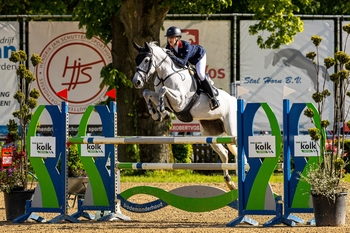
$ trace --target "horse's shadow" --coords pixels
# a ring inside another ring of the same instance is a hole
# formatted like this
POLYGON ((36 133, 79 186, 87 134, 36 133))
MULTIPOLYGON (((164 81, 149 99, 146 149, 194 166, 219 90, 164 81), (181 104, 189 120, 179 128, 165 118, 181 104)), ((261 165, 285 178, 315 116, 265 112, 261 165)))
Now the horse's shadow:
MULTIPOLYGON (((289 48, 287 49, 282 49, 277 52, 271 52, 265 57, 264 64, 264 68, 267 69, 269 65, 276 66, 278 62, 282 62, 284 66, 289 67, 293 66, 306 71, 307 74, 311 80, 314 85, 315 90, 317 90, 317 85, 318 79, 315 66, 313 62, 309 59, 304 56, 300 51, 296 49, 289 48)), ((325 77, 327 82, 330 80, 329 75, 325 67, 321 65, 319 67, 319 73, 321 78, 322 84, 325 77)))

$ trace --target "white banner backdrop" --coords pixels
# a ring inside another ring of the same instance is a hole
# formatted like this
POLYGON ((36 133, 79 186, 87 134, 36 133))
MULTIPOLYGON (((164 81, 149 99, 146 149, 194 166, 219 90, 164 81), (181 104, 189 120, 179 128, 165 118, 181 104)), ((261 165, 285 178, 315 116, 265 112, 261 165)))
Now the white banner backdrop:
MULTIPOLYGON (((172 26, 178 26, 182 31, 182 39, 194 44, 199 44, 205 48, 207 55, 207 65, 206 72, 214 82, 215 86, 224 90, 230 94, 231 70, 231 45, 230 40, 231 34, 231 22, 227 20, 219 21, 173 21, 168 20, 164 21, 164 30, 172 26)), ((161 31, 160 39, 161 47, 165 47, 167 42, 165 35, 166 31, 161 31)))
MULTIPOLYGON (((160 39, 161 47, 165 47, 167 42, 165 35, 167 29, 171 26, 178 26, 182 31, 182 39, 194 44, 199 44, 205 48, 207 55, 207 64, 206 73, 208 73, 215 86, 226 91, 226 92, 230 93, 231 74, 231 42, 230 44, 231 36, 231 22, 227 20, 219 21, 175 21, 168 20, 164 21, 164 31, 161 32, 160 39)), ((189 123, 184 123, 177 120, 172 120, 173 126, 171 131, 186 132, 199 132, 199 123, 196 121, 189 123)))
MULTIPOLYGON (((349 56, 350 52, 350 35, 349 35, 341 29, 342 37, 342 47, 341 47, 343 52, 347 53, 349 56)), ((343 110, 347 117, 348 118, 344 121, 346 122, 350 120, 350 114, 347 112, 350 107, 350 98, 348 97, 346 97, 346 105, 344 109, 343 110)), ((350 23, 350 21, 342 21, 342 26, 343 26, 350 23)), ((345 123, 345 130, 349 131, 349 129, 345 123)), ((349 91, 349 90, 350 89, 346 90, 349 91)))
POLYGON ((8 124, 9 119, 14 119, 12 113, 17 109, 18 105, 17 101, 13 97, 17 90, 18 82, 16 72, 16 64, 10 61, 9 60, 12 51, 19 51, 19 23, 10 21, 8 22, 0 22, 0 71, 1 73, 0 78, 1 82, 0 89, 0 126, 1 124, 0 135, 2 136, 7 134, 7 129, 6 124, 8 124))
MULTIPOLYGON (((35 73, 37 79, 36 86, 40 91, 39 105, 57 105, 61 106, 62 98, 57 95, 58 92, 68 89, 68 108, 70 115, 70 124, 74 125, 79 124, 83 113, 89 105, 93 105, 106 99, 106 87, 100 89, 99 86, 101 82, 100 74, 101 68, 112 62, 112 56, 109 44, 107 48, 99 38, 94 37, 90 40, 86 38, 84 29, 78 29, 78 22, 29 22, 29 32, 30 54, 35 53, 39 54, 42 58, 43 62, 36 68, 35 73)), ((90 124, 102 124, 97 114, 93 114, 90 120, 90 124)), ((52 124, 50 118, 42 116, 40 122, 42 124, 52 124)))
MULTIPOLYGON (((334 22, 331 20, 304 20, 304 31, 296 36, 291 44, 283 46, 277 50, 267 49, 263 50, 259 48, 256 42, 257 37, 248 34, 249 27, 255 21, 241 21, 240 56, 240 85, 250 91, 240 97, 247 102, 265 102, 269 104, 274 111, 282 128, 283 88, 287 87, 296 91, 284 98, 290 99, 292 103, 314 102, 311 96, 315 92, 316 82, 316 75, 315 68, 311 60, 308 59, 304 56, 309 52, 316 52, 316 48, 311 41, 312 36, 317 35, 322 37, 322 41, 319 47, 320 63, 320 74, 319 83, 323 85, 325 67, 323 65, 323 58, 334 55, 334 22)), ((269 131, 270 127, 266 125, 267 119, 263 112, 260 108, 255 118, 254 130, 258 131, 262 130, 269 131)), ((333 121, 332 112, 333 100, 330 96, 327 101, 323 116, 327 119, 333 121)), ((312 126, 309 119, 302 115, 300 120, 301 130, 306 130, 312 126)), ((332 83, 326 74, 326 88, 332 91, 332 83)), ((331 68, 330 74, 334 71, 331 68)))

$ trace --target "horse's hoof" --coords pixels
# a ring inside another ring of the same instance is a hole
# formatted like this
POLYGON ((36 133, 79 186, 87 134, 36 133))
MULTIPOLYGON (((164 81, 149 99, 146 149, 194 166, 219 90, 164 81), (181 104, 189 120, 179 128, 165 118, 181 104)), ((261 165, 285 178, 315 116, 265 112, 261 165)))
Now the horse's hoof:
POLYGON ((236 190, 237 189, 235 184, 232 182, 228 182, 230 183, 227 183, 228 188, 231 190, 236 190))
POLYGON ((153 120, 157 122, 161 122, 162 119, 160 115, 158 114, 156 115, 152 115, 153 120))
POLYGON ((231 177, 229 175, 225 175, 224 178, 226 184, 230 190, 235 190, 236 188, 235 184, 233 184, 235 183, 231 181, 231 177))

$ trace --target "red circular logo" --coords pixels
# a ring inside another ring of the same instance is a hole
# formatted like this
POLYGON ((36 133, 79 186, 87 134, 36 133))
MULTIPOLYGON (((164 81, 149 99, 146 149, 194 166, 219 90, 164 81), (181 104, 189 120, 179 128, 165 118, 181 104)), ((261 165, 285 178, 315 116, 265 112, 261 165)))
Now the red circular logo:
POLYGON ((74 114, 80 114, 84 112, 89 105, 93 105, 106 99, 105 95, 107 87, 100 88, 99 86, 102 80, 100 77, 100 72, 103 67, 112 62, 111 50, 99 39, 95 37, 91 39, 87 39, 84 32, 71 32, 59 36, 50 41, 44 48, 40 55, 42 59, 42 63, 38 65, 36 71, 37 83, 41 94, 49 104, 58 105, 64 100, 56 94, 64 89, 68 89, 68 112, 74 114))

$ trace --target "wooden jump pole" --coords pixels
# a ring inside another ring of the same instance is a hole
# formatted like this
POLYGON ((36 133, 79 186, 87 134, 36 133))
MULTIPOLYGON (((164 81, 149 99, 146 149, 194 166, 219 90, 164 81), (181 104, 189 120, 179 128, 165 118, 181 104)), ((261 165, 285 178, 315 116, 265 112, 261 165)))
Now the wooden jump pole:
MULTIPOLYGON (((121 162, 117 162, 115 165, 115 169, 134 170, 237 170, 238 168, 237 164, 235 163, 221 163, 223 164, 217 163, 135 163, 121 162)), ((245 170, 249 169, 249 166, 247 165, 245 170)))
POLYGON ((201 144, 222 143, 226 143, 230 144, 236 142, 236 137, 231 136, 207 137, 200 136, 182 137, 173 137, 151 136, 131 136, 129 137, 81 137, 83 138, 74 137, 69 139, 69 143, 76 144, 201 144))

